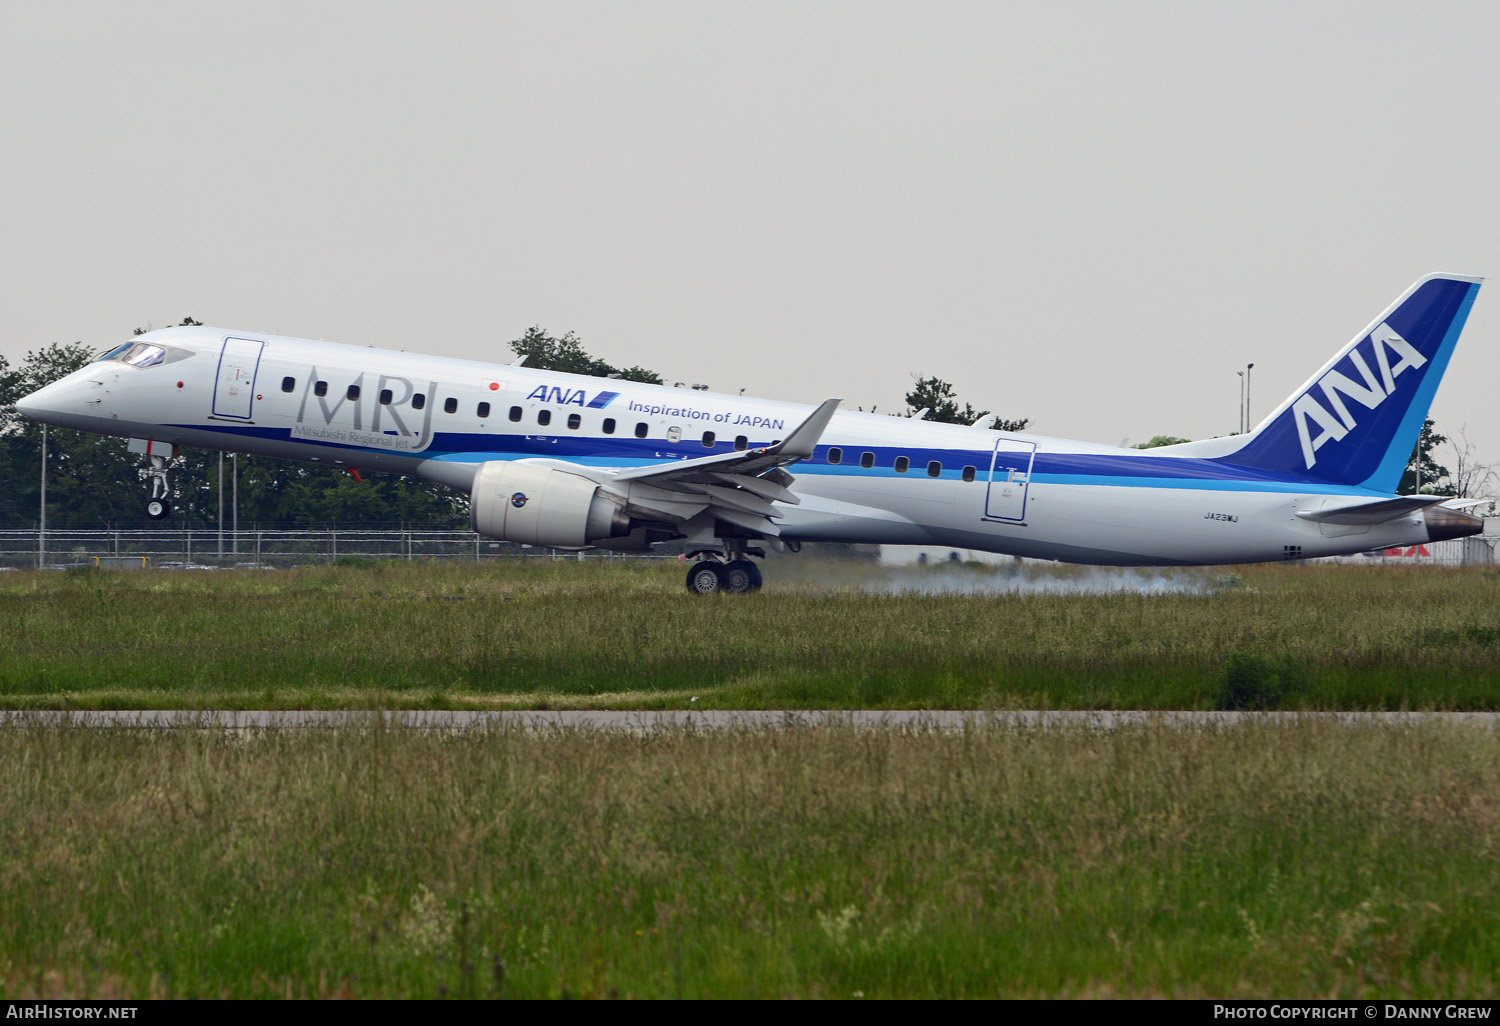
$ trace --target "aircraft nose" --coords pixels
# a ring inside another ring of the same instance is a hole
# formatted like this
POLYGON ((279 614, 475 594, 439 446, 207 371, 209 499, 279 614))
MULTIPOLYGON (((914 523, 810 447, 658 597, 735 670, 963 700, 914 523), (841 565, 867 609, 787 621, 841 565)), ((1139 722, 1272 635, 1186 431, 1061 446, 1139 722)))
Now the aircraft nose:
POLYGON ((31 419, 45 422, 48 413, 56 408, 58 395, 61 390, 59 383, 54 382, 18 399, 15 404, 16 410, 31 419))
POLYGON ((17 400, 14 406, 18 412, 30 418, 35 419, 38 406, 36 399, 40 392, 46 390, 44 389, 29 394, 17 400))

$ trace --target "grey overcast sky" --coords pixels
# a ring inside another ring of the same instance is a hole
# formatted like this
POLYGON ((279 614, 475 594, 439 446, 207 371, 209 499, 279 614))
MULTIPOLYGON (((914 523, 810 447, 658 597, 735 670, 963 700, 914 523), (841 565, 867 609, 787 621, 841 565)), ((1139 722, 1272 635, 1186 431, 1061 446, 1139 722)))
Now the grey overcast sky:
POLYGON ((976 407, 1033 418, 1033 431, 1114 443, 1168 433, 1200 438, 1236 429, 1239 368, 1254 361, 1254 412, 1262 416, 1425 272, 1490 275, 1434 406, 1440 429, 1467 427, 1483 458, 1500 461, 1500 207, 1497 203, 1500 3, 1430 3, 708 2, 152 2, 0 2, 0 352, 13 361, 52 341, 111 346, 137 326, 166 326, 188 314, 215 325, 484 359, 509 360, 506 344, 531 324, 578 333, 592 353, 718 390, 898 410, 915 373, 951 379, 976 407))

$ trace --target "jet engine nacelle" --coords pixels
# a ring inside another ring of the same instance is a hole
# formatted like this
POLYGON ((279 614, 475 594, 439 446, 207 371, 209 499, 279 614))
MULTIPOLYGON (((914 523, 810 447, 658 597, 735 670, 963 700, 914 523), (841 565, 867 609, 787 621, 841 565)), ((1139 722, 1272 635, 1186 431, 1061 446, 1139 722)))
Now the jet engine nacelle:
POLYGON ((546 466, 506 461, 490 461, 481 465, 474 479, 471 495, 471 525, 479 535, 517 543, 557 548, 582 548, 598 541, 629 534, 630 520, 618 504, 600 490, 598 484, 581 476, 546 466))

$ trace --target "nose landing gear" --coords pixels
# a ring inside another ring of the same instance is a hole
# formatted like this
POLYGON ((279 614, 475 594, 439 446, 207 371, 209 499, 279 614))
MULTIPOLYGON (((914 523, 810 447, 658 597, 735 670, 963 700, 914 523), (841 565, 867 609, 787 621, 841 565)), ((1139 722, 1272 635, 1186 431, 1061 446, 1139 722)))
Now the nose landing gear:
POLYGON ((146 515, 153 520, 162 520, 171 514, 172 506, 169 500, 170 491, 167 475, 168 461, 175 457, 175 445, 158 441, 132 438, 129 443, 129 451, 147 456, 148 466, 138 471, 140 478, 149 483, 149 496, 145 506, 146 515))
POLYGON ((146 503, 145 510, 148 517, 154 520, 165 519, 173 511, 169 498, 169 487, 167 479, 166 458, 154 454, 149 456, 150 463, 149 467, 139 472, 142 478, 150 483, 150 495, 146 503))

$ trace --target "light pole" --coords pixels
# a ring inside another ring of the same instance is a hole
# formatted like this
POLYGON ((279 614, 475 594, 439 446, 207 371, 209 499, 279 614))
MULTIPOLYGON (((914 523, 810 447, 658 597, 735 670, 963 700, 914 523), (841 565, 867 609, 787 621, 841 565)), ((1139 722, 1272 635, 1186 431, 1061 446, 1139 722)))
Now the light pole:
POLYGON ((46 484, 48 425, 44 423, 42 427, 40 496, 40 514, 38 564, 38 569, 45 569, 46 542, 45 538, 46 526, 46 484))
POLYGON ((1253 363, 1247 363, 1245 374, 1245 401, 1244 405, 1245 413, 1245 432, 1248 433, 1252 422, 1251 417, 1251 371, 1254 365, 1253 363))
POLYGON ((1239 417, 1237 428, 1237 432, 1241 434, 1245 433, 1245 404, 1246 392, 1245 371, 1236 371, 1239 378, 1240 394, 1239 417))

